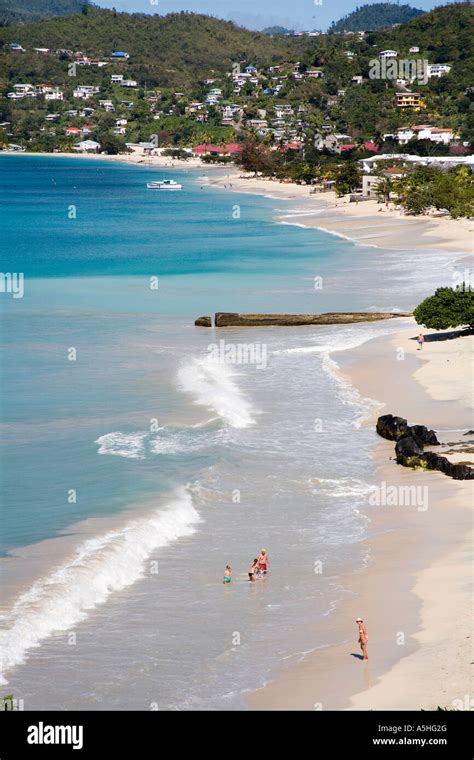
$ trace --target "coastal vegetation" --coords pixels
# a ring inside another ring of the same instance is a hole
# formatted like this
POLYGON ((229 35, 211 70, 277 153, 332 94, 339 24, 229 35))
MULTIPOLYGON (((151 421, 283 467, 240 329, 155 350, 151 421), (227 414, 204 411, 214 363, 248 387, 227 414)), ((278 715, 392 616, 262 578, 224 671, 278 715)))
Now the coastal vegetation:
POLYGON ((427 298, 414 309, 414 316, 417 323, 431 329, 442 330, 459 327, 467 327, 474 328, 474 290, 468 285, 463 283, 454 288, 446 287, 438 288, 433 295, 427 298))

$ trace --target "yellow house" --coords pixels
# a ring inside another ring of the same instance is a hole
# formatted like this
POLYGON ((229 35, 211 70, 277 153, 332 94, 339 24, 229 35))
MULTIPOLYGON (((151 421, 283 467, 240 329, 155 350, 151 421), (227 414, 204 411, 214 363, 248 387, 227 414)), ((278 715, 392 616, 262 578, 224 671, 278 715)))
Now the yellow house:
POLYGON ((426 105, 421 99, 420 93, 412 92, 397 92, 396 95, 396 101, 397 107, 404 108, 413 108, 418 109, 422 107, 426 107, 426 105))

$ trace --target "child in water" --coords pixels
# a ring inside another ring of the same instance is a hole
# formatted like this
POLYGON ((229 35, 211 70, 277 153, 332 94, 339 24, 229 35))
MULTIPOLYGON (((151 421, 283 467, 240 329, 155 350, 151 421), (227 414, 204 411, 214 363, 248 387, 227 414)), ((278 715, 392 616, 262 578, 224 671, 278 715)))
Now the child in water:
POLYGON ((258 558, 254 559, 248 573, 250 582, 255 582, 258 571, 258 558))
POLYGON ((231 583, 232 579, 232 571, 231 566, 227 564, 224 571, 223 584, 227 584, 231 583))

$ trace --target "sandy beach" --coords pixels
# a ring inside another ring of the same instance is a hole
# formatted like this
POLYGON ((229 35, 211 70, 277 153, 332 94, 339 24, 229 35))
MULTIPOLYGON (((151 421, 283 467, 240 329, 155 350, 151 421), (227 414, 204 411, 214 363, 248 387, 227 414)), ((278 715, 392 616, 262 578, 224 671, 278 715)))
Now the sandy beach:
POLYGON ((200 174, 209 177, 209 184, 229 191, 261 194, 284 200, 304 201, 304 209, 281 215, 279 222, 291 224, 298 224, 335 234, 361 245, 401 250, 406 249, 441 249, 459 253, 472 252, 474 227, 472 220, 466 219, 454 220, 443 216, 429 215, 411 217, 396 209, 392 203, 387 210, 383 203, 370 199, 351 204, 348 197, 337 198, 335 192, 311 194, 309 186, 263 178, 243 175, 241 170, 234 165, 227 166, 203 163, 200 158, 191 157, 185 161, 159 155, 148 156, 137 150, 129 154, 109 155, 80 153, 14 153, 13 155, 55 156, 81 159, 117 161, 139 165, 170 169, 201 170, 200 174))
MULTIPOLYGON (((349 596, 326 621, 328 647, 308 655, 300 664, 281 673, 277 679, 251 696, 249 703, 252 709, 330 709, 381 710, 436 709, 438 705, 465 710, 472 693, 471 666, 472 660, 471 587, 472 537, 472 481, 455 481, 435 472, 416 472, 395 464, 393 443, 378 438, 374 432, 374 455, 377 465, 375 484, 379 489, 381 505, 366 503, 371 523, 367 545, 369 560, 365 568, 341 581, 349 596), (411 504, 383 505, 383 489, 395 486, 399 495, 401 487, 408 486, 419 495, 411 504), (369 663, 361 662, 355 620, 360 615, 367 622, 369 663)), ((422 352, 416 350, 416 324, 387 341, 375 339, 337 359, 342 371, 363 395, 384 403, 364 424, 373 429, 376 415, 390 412, 407 418, 410 423, 424 424, 439 431, 439 441, 457 443, 464 452, 452 455, 452 460, 474 465, 474 436, 464 436, 460 430, 471 426, 473 366, 473 335, 452 340, 427 342, 422 352), (455 363, 455 379, 466 378, 469 382, 456 384, 456 395, 452 391, 453 376, 451 363, 455 363), (405 352, 403 360, 398 359, 402 347, 405 352)), ((457 446, 449 445, 437 449, 444 454, 457 446)))

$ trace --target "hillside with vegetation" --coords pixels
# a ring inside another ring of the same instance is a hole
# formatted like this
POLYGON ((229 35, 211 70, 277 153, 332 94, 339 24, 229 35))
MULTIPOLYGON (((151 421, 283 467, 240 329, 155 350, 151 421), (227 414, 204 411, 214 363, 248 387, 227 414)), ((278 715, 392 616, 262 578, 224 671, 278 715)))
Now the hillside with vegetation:
POLYGON ((335 33, 349 31, 355 32, 362 31, 373 31, 386 29, 396 24, 404 24, 419 15, 425 12, 407 5, 399 5, 392 3, 375 3, 358 7, 353 11, 331 25, 329 29, 329 33, 335 33))
POLYGON ((79 13, 85 5, 89 4, 89 0, 0 0, 0 25, 8 24, 29 23, 45 18, 79 13))
MULTIPOLYGON (((367 33, 274 36, 249 31, 229 22, 187 12, 155 17, 87 7, 75 15, 0 28, 0 146, 12 144, 35 151, 74 150, 79 137, 87 136, 108 152, 126 151, 126 144, 154 140, 161 147, 182 151, 200 144, 218 146, 237 143, 244 147, 245 167, 258 166, 259 171, 308 183, 323 175, 330 182, 337 176, 339 192, 351 192, 360 182, 356 162, 377 152, 419 156, 462 155, 472 152, 474 140, 473 67, 473 8, 465 3, 438 8, 393 29, 367 33), (443 69, 420 81, 403 79, 405 73, 373 76, 374 64, 380 64, 380 52, 388 49, 396 51, 398 64, 408 60, 423 67, 441 64, 443 69), (399 108, 400 97, 411 90, 417 91, 417 104, 399 108), (417 134, 418 125, 428 125, 432 131, 417 134), (127 53, 117 58, 113 52, 127 53)), ((444 198, 437 184, 431 182, 423 198, 444 198)), ((415 192, 406 203, 413 209, 424 207, 415 192)), ((206 160, 231 160, 230 156, 206 152, 206 160)), ((463 175, 455 176, 452 187, 462 187, 463 175)))

